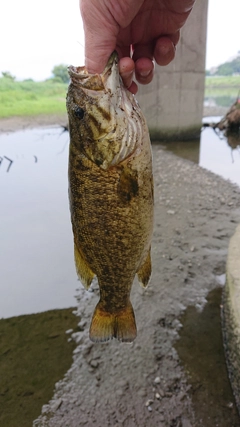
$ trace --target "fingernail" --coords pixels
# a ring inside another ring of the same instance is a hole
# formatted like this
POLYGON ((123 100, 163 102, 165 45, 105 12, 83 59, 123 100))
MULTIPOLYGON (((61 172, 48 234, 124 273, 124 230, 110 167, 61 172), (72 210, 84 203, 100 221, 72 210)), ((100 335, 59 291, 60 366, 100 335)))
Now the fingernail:
POLYGON ((169 46, 164 46, 164 45, 160 47, 161 54, 165 56, 169 55, 170 54, 172 50, 169 46))
POLYGON ((138 73, 143 77, 148 77, 150 75, 151 71, 152 70, 148 71, 150 70, 146 71, 148 70, 144 71, 144 70, 138 73))

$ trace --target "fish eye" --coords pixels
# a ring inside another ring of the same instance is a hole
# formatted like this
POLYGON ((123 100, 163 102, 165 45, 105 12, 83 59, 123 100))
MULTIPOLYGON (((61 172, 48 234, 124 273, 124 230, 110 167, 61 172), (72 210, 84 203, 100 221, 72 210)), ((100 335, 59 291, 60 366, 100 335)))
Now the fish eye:
POLYGON ((77 106, 74 110, 74 113, 77 118, 82 119, 83 119, 84 115, 84 110, 82 108, 77 106))

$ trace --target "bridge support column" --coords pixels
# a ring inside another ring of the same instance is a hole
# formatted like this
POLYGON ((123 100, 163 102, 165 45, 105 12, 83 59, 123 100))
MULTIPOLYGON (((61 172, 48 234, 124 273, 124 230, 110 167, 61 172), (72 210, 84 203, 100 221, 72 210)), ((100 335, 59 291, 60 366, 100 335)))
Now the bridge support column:
POLYGON ((177 140, 198 139, 200 135, 203 109, 205 73, 206 36, 208 0, 197 0, 193 10, 185 26, 181 32, 181 39, 177 47, 176 56, 173 62, 165 67, 156 66, 155 74, 153 82, 148 85, 140 87, 137 97, 143 112, 147 120, 152 140, 177 140))

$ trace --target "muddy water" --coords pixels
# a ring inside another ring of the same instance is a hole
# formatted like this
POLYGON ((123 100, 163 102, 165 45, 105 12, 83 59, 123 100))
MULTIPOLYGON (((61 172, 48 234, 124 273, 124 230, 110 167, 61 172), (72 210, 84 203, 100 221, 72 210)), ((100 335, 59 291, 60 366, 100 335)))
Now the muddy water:
POLYGON ((228 377, 224 354, 222 339, 221 322, 221 305, 222 287, 218 287, 209 293, 207 303, 202 311, 197 310, 195 306, 188 307, 184 314, 180 320, 183 326, 179 333, 180 338, 176 343, 175 347, 186 371, 192 388, 192 399, 196 418, 198 426, 209 427, 240 427, 240 422, 230 384, 228 377))
MULTIPOLYGON (((217 134, 210 128, 205 128, 201 134, 201 139, 198 141, 184 141, 165 143, 167 144, 160 144, 167 150, 183 158, 196 162, 202 167, 211 171, 234 183, 238 184, 240 187, 240 139, 236 141, 236 138, 233 144, 233 138, 228 138, 217 134)), ((205 118, 205 122, 217 122, 216 117, 210 118, 205 118)))
POLYGON ((0 318, 15 316, 43 311, 51 309, 70 307, 76 305, 74 294, 78 284, 73 260, 72 237, 70 222, 68 202, 67 173, 68 151, 68 134, 61 134, 61 129, 35 129, 0 135, 0 217, 0 318))

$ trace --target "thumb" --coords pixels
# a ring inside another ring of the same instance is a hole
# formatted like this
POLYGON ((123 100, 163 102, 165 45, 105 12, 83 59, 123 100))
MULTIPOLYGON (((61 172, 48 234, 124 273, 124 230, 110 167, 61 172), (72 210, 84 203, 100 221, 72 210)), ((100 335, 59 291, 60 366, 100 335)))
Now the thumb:
POLYGON ((110 41, 109 38, 102 37, 98 34, 90 33, 87 31, 85 31, 85 66, 89 73, 94 74, 101 73, 104 69, 110 56, 116 47, 116 41, 110 41))
POLYGON ((116 47, 116 43, 119 27, 107 8, 100 7, 102 2, 85 0, 80 0, 80 9, 82 17, 85 37, 85 65, 89 73, 95 74, 96 73, 101 73, 104 69, 107 62, 111 54, 116 47))

